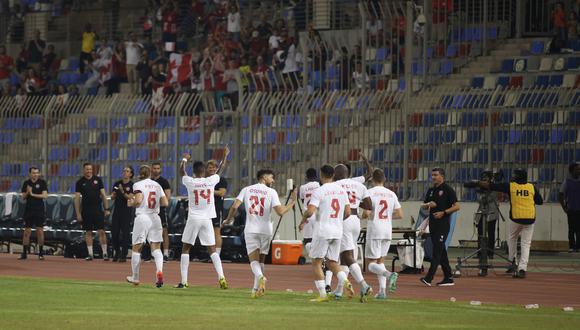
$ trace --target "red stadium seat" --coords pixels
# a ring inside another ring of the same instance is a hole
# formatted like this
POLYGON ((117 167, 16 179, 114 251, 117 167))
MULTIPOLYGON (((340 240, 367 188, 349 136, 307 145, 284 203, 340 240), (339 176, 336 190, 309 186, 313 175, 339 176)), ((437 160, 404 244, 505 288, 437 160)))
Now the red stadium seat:
POLYGON ((157 132, 150 132, 148 138, 147 142, 150 143, 158 143, 159 135, 157 132))
POLYGON ((149 154, 149 160, 159 160, 160 158, 160 150, 156 148, 152 148, 154 149, 150 149, 149 154))
POLYGON ((545 151, 544 149, 534 149, 533 148, 532 153, 531 163, 537 163, 535 164, 542 163, 543 163, 544 159, 545 151))
POLYGON ((423 150, 421 149, 412 149, 410 152, 410 161, 415 162, 421 162, 422 160, 423 150))
POLYGON ((408 179, 412 181, 413 181, 417 180, 417 173, 418 171, 416 167, 409 167, 408 170, 408 179))
POLYGON ((348 160, 351 161, 358 161, 360 157, 359 155, 361 150, 359 149, 350 149, 348 155, 348 160))

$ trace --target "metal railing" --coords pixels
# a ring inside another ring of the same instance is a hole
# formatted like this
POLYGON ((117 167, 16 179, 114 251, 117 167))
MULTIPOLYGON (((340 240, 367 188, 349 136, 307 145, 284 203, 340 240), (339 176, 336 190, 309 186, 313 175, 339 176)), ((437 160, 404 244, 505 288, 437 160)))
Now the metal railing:
MULTIPOLYGON (((257 168, 273 168, 278 174, 275 186, 282 193, 287 177, 299 182, 307 168, 342 161, 350 165, 355 176, 365 172, 359 151, 368 156, 374 166, 385 169, 389 184, 404 199, 419 200, 429 183, 430 168, 443 165, 447 171, 447 178, 464 201, 474 198, 473 192, 463 189, 462 182, 476 178, 484 168, 502 169, 507 176, 515 166, 527 168, 531 180, 539 183, 543 193, 551 200, 555 199, 559 183, 567 176, 567 164, 580 157, 580 111, 580 89, 547 87, 504 89, 432 88, 416 93, 405 107, 403 92, 365 90, 300 92, 278 91, 244 93, 238 111, 202 112, 200 116, 195 115, 201 106, 201 96, 197 94, 173 95, 160 99, 119 95, 112 97, 34 97, 1 99, 0 150, 3 158, 0 173, 0 191, 16 191, 31 165, 40 167, 48 179, 50 192, 70 193, 74 191, 74 183, 81 174, 81 163, 93 162, 109 188, 124 166, 160 161, 165 174, 176 187, 181 187, 177 174, 177 164, 183 152, 191 152, 194 159, 221 158, 226 144, 232 149, 231 164, 225 176, 232 182, 229 191, 234 194, 243 186, 252 182, 257 168)), ((184 194, 183 188, 176 188, 177 194, 184 194)))

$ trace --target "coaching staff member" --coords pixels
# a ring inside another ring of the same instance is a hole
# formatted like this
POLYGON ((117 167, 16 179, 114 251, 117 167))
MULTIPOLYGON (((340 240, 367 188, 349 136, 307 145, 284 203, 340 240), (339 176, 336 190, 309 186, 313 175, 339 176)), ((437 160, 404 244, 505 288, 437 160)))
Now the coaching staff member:
POLYGON ((569 166, 569 177, 565 179, 561 187, 559 195, 559 201, 564 211, 567 215, 568 223, 569 252, 578 252, 580 248, 580 163, 574 163, 569 166))
POLYGON ((433 253, 430 267, 426 276, 419 280, 427 286, 431 286, 431 282, 440 264, 444 274, 444 279, 436 284, 439 286, 453 286, 454 283, 445 245, 450 228, 450 215, 460 209, 460 207, 454 190, 450 186, 445 183, 445 173, 444 169, 438 167, 432 169, 431 175, 433 187, 429 188, 422 206, 425 209, 429 209, 429 225, 430 235, 433 247, 433 253))
MULTIPOLYGON (((227 180, 222 176, 220 176, 220 180, 214 188, 214 198, 215 204, 216 218, 212 219, 213 226, 216 245, 216 251, 219 255, 221 252, 222 243, 221 232, 221 226, 223 218, 224 198, 227 192, 227 180)), ((208 177, 217 173, 219 167, 217 161, 213 160, 208 160, 206 167, 206 172, 208 177)))
POLYGON ((105 217, 109 216, 110 212, 103 183, 101 178, 93 174, 93 165, 90 163, 83 163, 83 169, 84 175, 76 182, 76 186, 74 203, 78 221, 82 223, 82 227, 85 232, 85 240, 88 251, 88 256, 84 259, 88 261, 93 260, 93 230, 97 230, 103 253, 103 260, 108 261, 106 234, 104 230, 104 223, 105 217))
MULTIPOLYGON (((170 202, 171 196, 171 187, 168 180, 161 175, 162 170, 161 163, 157 162, 152 163, 151 170, 151 179, 159 184, 162 188, 168 201, 170 202)), ((168 207, 160 206, 160 211, 159 215, 161 220, 163 231, 163 243, 162 250, 164 257, 163 256, 165 263, 168 259, 170 246, 168 232, 168 207)))
POLYGON ((126 262, 128 247, 131 243, 130 239, 131 227, 130 229, 131 223, 135 216, 134 208, 128 206, 127 201, 133 197, 133 184, 132 179, 134 175, 134 169, 130 166, 123 168, 122 179, 114 183, 111 198, 114 202, 114 207, 112 217, 112 223, 111 230, 113 249, 113 262, 126 262))
POLYGON ((481 181, 477 185, 484 189, 488 189, 509 194, 510 200, 510 223, 508 244, 509 260, 515 260, 517 249, 517 239, 521 235, 521 254, 516 273, 514 264, 506 272, 513 273, 513 277, 522 278, 526 277, 527 267, 536 214, 535 205, 539 205, 543 204, 543 200, 537 187, 527 181, 527 170, 519 168, 513 171, 512 182, 506 183, 492 183, 481 181))
POLYGON ((47 184, 45 180, 40 179, 40 170, 34 166, 29 169, 29 179, 24 182, 21 191, 21 196, 26 202, 24 214, 25 229, 23 235, 23 250, 19 260, 27 259, 27 255, 29 252, 31 229, 33 225, 36 227, 37 242, 39 250, 38 259, 44 260, 43 250, 44 238, 43 226, 46 218, 45 211, 44 201, 48 196, 47 184))

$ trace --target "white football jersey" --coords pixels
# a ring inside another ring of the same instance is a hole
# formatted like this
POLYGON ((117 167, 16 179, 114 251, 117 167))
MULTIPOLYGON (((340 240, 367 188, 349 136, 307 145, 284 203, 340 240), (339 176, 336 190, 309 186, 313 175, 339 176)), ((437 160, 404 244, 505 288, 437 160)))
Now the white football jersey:
MULTIPOLYGON (((313 181, 307 183, 300 186, 299 191, 299 197, 303 200, 303 204, 306 209, 310 201, 313 191, 320 187, 319 182, 313 181)), ((303 238, 312 238, 313 224, 315 220, 315 216, 313 216, 308 219, 308 223, 306 223, 303 229, 303 238)))
POLYGON ((240 192, 236 199, 244 203, 246 214, 246 223, 244 233, 253 233, 271 235, 273 231, 271 217, 272 209, 277 206, 281 205, 277 192, 273 189, 263 184, 259 183, 243 188, 240 192))
POLYGON ((395 193, 392 191, 382 186, 377 186, 367 190, 364 198, 370 197, 372 204, 372 215, 370 221, 367 222, 367 239, 392 239, 392 215, 394 210, 402 208, 395 193))
POLYGON ((325 239, 339 239, 342 237, 345 206, 350 204, 349 203, 347 192, 338 184, 334 182, 324 184, 313 192, 310 202, 310 205, 317 207, 316 216, 316 221, 314 222, 313 237, 325 239))
POLYGON ((352 179, 349 178, 345 179, 336 181, 337 185, 338 184, 347 192, 351 209, 358 209, 361 202, 367 190, 367 188, 361 183, 352 179))
POLYGON ((352 177, 351 180, 358 182, 362 184, 366 183, 366 179, 365 176, 360 176, 356 177, 352 177))
POLYGON ((133 185, 133 190, 134 194, 140 193, 143 195, 143 199, 139 207, 136 208, 136 215, 143 214, 159 214, 160 210, 160 199, 165 196, 165 194, 161 186, 156 182, 150 179, 145 179, 137 182, 133 185))
POLYGON ((203 178, 196 178, 188 176, 182 176, 182 184, 188 189, 189 208, 188 217, 193 219, 202 220, 210 220, 216 217, 214 198, 214 186, 220 182, 220 175, 215 174, 211 176, 203 178))

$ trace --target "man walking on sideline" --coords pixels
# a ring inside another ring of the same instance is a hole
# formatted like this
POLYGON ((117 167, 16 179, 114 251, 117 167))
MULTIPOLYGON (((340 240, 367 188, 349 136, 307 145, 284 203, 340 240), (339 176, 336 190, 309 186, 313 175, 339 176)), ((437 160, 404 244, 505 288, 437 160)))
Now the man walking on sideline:
POLYGON ((252 272, 254 275, 254 284, 251 295, 252 298, 257 298, 265 295, 265 288, 267 279, 264 275, 265 260, 270 248, 273 232, 271 217, 272 210, 274 210, 278 216, 282 216, 292 208, 296 201, 296 193, 293 191, 290 197, 290 201, 287 205, 282 206, 279 200, 278 193, 270 186, 275 182, 274 173, 270 170, 266 169, 258 170, 257 177, 258 183, 244 188, 240 192, 229 211, 227 218, 224 222, 224 225, 228 225, 233 222, 236 211, 243 202, 246 212, 246 225, 244 231, 247 252, 252 272))
POLYGON ((104 261, 108 261, 106 234, 104 230, 104 218, 110 215, 110 211, 103 183, 101 178, 93 174, 93 165, 89 163, 84 163, 83 166, 84 175, 76 183, 74 204, 78 222, 82 222, 82 227, 85 232, 85 240, 88 251, 88 256, 84 259, 88 261, 93 261, 93 230, 97 229, 99 237, 99 241, 101 245, 104 261))
MULTIPOLYGON (((172 192, 170 184, 168 180, 161 175, 162 170, 161 163, 157 162, 152 164, 151 171, 152 173, 150 178, 160 184, 164 191, 166 197, 168 201, 170 201, 172 192)), ((165 206, 161 206, 159 215, 160 217, 163 229, 163 243, 162 250, 164 257, 164 261, 168 261, 170 245, 169 247, 168 224, 168 208, 165 206)))
POLYGON ((128 282, 137 285, 140 283, 140 264, 141 262, 140 253, 144 243, 149 241, 156 268, 156 287, 160 289, 163 285, 163 256, 160 249, 160 244, 162 241, 162 230, 161 221, 159 215, 159 209, 161 205, 165 206, 169 205, 167 199, 161 186, 156 182, 150 179, 151 170, 148 166, 144 165, 140 167, 139 174, 140 181, 134 184, 134 198, 129 198, 127 206, 134 207, 136 215, 133 228, 132 243, 132 256, 131 260, 132 274, 126 278, 128 282))
MULTIPOLYGON (((228 184, 226 180, 223 176, 220 176, 220 180, 214 189, 214 193, 215 207, 216 217, 212 219, 213 226, 215 239, 216 243, 216 251, 220 256, 222 244, 221 231, 221 227, 223 216, 223 210, 224 198, 227 192, 227 186, 228 184)), ((218 167, 218 163, 214 160, 208 161, 206 166, 207 176, 211 176, 217 173, 218 167)))
POLYGON ((43 250, 44 240, 44 233, 43 228, 46 217, 45 211, 44 201, 48 196, 47 182, 40 178, 40 170, 34 166, 29 169, 29 179, 24 182, 21 191, 21 196, 26 202, 24 215, 25 229, 23 235, 23 250, 19 260, 27 259, 27 254, 29 253, 31 230, 33 224, 36 228, 37 242, 39 252, 38 256, 39 260, 44 260, 44 254, 43 250))

